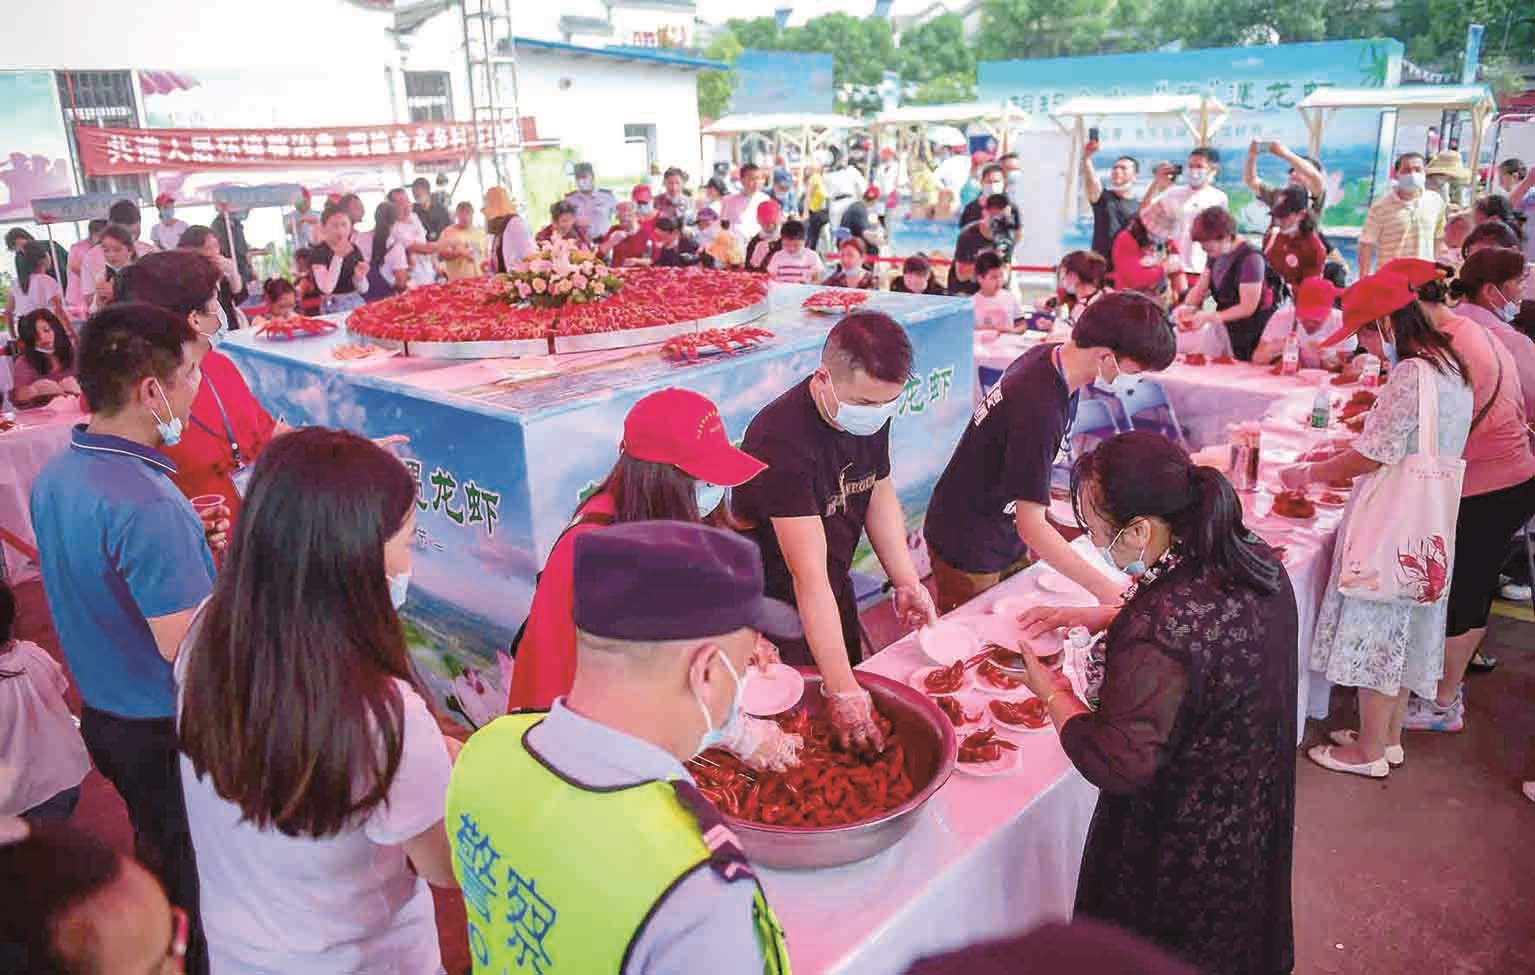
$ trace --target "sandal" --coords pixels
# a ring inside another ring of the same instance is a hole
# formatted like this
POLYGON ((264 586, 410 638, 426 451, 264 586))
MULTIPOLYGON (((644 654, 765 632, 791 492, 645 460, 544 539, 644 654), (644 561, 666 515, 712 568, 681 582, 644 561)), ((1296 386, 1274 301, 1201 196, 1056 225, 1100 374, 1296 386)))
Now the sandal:
POLYGON ((1497 657, 1486 654, 1479 650, 1474 653, 1467 667, 1468 672, 1487 673, 1492 671, 1496 668, 1498 661, 1497 657))

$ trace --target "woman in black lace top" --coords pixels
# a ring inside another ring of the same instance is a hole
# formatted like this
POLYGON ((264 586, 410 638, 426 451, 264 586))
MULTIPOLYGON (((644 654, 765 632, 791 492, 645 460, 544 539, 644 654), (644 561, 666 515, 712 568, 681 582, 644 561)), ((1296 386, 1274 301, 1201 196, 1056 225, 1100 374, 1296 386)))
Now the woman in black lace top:
POLYGON ((1143 432, 1113 437, 1079 460, 1072 476, 1077 517, 1108 558, 1134 580, 1121 608, 1034 609, 1025 622, 1032 633, 1070 624, 1105 630, 1097 711, 1080 701, 1065 678, 1029 658, 1029 686, 1044 702, 1072 762, 1101 792, 1085 848, 1076 901, 1077 915, 1113 922, 1174 951, 1212 975, 1282 975, 1294 967, 1291 886, 1297 706, 1297 609, 1290 581, 1274 552, 1244 530, 1237 495, 1218 470, 1194 466, 1185 452, 1159 435, 1143 432))

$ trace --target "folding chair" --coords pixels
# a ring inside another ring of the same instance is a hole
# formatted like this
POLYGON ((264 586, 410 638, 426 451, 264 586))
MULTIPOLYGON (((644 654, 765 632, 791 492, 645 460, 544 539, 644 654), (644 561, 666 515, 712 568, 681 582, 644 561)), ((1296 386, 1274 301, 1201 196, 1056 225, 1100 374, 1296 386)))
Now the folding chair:
POLYGON ((1126 390, 1117 391, 1115 395, 1125 415, 1128 428, 1132 430, 1144 430, 1159 433, 1177 443, 1187 451, 1189 445, 1174 408, 1160 384, 1150 379, 1141 379, 1126 390), (1162 411, 1164 416, 1151 417, 1158 411, 1162 411))

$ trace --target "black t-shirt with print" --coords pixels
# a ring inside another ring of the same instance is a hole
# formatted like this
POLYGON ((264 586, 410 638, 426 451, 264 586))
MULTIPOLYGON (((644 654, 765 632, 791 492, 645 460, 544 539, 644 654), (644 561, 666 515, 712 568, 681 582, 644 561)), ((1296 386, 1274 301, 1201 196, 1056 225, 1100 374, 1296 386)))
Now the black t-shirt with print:
POLYGON ((977 574, 1000 572, 1021 560, 1026 549, 1015 528, 1014 507, 1018 500, 1048 505, 1052 468, 1060 453, 1076 407, 1076 396, 1070 393, 1054 359, 1057 344, 1044 344, 1015 360, 978 404, 948 464, 937 482, 926 514, 924 534, 932 551, 954 568, 977 574))
POLYGON ((828 425, 812 401, 808 378, 763 408, 748 426, 741 449, 769 466, 760 475, 732 491, 732 510, 751 527, 749 533, 762 549, 767 596, 794 603, 793 581, 771 524, 771 518, 819 516, 826 533, 828 573, 834 587, 848 575, 863 529, 874 483, 890 475, 889 423, 872 436, 856 436, 828 425))

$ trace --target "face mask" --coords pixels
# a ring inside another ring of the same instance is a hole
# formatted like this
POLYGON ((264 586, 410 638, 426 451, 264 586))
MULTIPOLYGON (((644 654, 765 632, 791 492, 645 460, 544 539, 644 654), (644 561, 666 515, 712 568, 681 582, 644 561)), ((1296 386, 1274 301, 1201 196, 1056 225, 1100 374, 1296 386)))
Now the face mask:
POLYGON ((1145 546, 1143 546, 1138 556, 1128 564, 1121 566, 1113 554, 1112 550, 1127 529, 1128 525, 1119 531, 1107 546, 1100 547, 1099 551, 1103 558, 1111 565, 1124 572, 1133 579, 1143 576, 1147 571, 1147 567, 1144 561, 1145 546))
POLYGON ((158 413, 151 407, 151 413, 156 422, 157 431, 165 447, 174 447, 179 444, 183 433, 183 424, 181 419, 174 415, 163 388, 157 380, 156 384, 159 394, 167 409, 169 420, 162 421, 158 413))
POLYGON ((216 314, 219 324, 215 332, 207 336, 211 345, 216 346, 225 338, 230 330, 229 322, 223 305, 219 303, 216 307, 216 314))
POLYGON ((1299 231, 1299 224, 1289 226, 1283 226, 1279 227, 1279 232, 1284 235, 1296 235, 1299 231))
POLYGON ((701 516, 706 516, 715 511, 724 500, 727 488, 699 480, 694 485, 696 503, 701 516))
POLYGON ((1510 300, 1498 289, 1493 289, 1498 297, 1504 302, 1500 309, 1491 309, 1503 322, 1512 323, 1521 310, 1520 304, 1510 300))
POLYGON ((726 739, 729 729, 739 720, 742 682, 734 667, 724 652, 720 651, 719 656, 732 678, 734 686, 731 702, 726 719, 717 729, 707 706, 698 691, 694 690, 694 699, 706 721, 706 730, 701 738, 697 751, 699 752, 718 745, 726 739))
POLYGON ((1398 176, 1395 180, 1396 187, 1400 190, 1412 192, 1421 192, 1426 187, 1426 174, 1419 172, 1413 172, 1398 176))
POLYGON ((174 220, 175 212, 173 208, 164 208, 159 214, 162 221, 169 222, 174 220))
POLYGON ((1124 373, 1118 364, 1116 359, 1110 359, 1115 362, 1116 375, 1111 381, 1103 376, 1101 365, 1096 383, 1100 388, 1116 394, 1122 394, 1127 393, 1135 387, 1138 381, 1135 377, 1124 373))
POLYGON ((895 414, 900 404, 900 396, 886 404, 870 405, 849 404, 841 402, 836 393, 835 387, 828 382, 832 398, 837 405, 837 411, 834 422, 847 432, 856 436, 869 436, 877 433, 895 414))
POLYGON ((410 570, 400 574, 386 576, 392 605, 397 610, 401 609, 406 601, 411 578, 410 570))
POLYGON ((1186 171, 1188 185, 1197 189, 1205 186, 1209 181, 1210 175, 1208 170, 1199 169, 1195 170, 1191 169, 1186 171))
POLYGON ((581 178, 576 181, 577 188, 582 192, 591 192, 593 185, 593 181, 588 178, 581 178))

